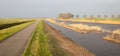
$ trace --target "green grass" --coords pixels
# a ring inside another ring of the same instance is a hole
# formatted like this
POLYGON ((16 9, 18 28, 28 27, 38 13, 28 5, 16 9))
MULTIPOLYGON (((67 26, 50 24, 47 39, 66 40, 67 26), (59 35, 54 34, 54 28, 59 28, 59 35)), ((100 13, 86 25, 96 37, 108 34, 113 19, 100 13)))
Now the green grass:
POLYGON ((52 34, 51 36, 51 32, 46 28, 45 23, 44 25, 42 20, 41 20, 38 25, 36 29, 32 35, 31 39, 30 39, 26 48, 23 54, 23 56, 68 56, 64 53, 66 52, 59 46, 57 39, 54 38, 52 34))
POLYGON ((23 56, 52 56, 52 55, 51 51, 49 47, 50 47, 49 44, 49 42, 47 36, 43 30, 44 29, 43 24, 43 23, 41 20, 35 31, 33 34, 32 38, 30 42, 27 47, 27 48, 24 53, 23 56))
POLYGON ((6 24, 17 23, 18 22, 29 21, 31 19, 0 19, 0 25, 6 24))
POLYGON ((60 45, 58 41, 60 40, 58 40, 54 37, 49 29, 48 30, 45 23, 44 26, 44 30, 48 37, 49 41, 50 49, 52 53, 52 56, 68 56, 68 54, 62 47, 61 49, 60 45))
POLYGON ((60 47, 60 46, 57 39, 56 39, 51 35, 49 35, 49 39, 48 37, 49 41, 50 49, 52 53, 52 56, 68 56, 66 51, 60 47))
POLYGON ((109 20, 116 21, 120 21, 120 18, 116 18, 112 19, 112 18, 109 20))
POLYGON ((28 22, 31 22, 29 21, 22 21, 24 22, 19 22, 7 24, 0 25, 0 30, 7 28, 14 26, 21 24, 28 22))
POLYGON ((0 30, 0 41, 2 41, 12 35, 26 27, 32 24, 34 21, 29 22, 25 23, 24 23, 14 26, 0 30))
POLYGON ((13 26, 17 25, 28 22, 33 21, 35 20, 22 19, 0 19, 0 30, 13 26))

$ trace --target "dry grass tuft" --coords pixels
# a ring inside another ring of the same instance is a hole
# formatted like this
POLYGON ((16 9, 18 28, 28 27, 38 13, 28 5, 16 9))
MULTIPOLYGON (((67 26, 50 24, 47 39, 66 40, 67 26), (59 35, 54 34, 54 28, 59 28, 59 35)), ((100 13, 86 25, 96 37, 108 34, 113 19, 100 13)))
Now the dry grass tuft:
POLYGON ((97 31, 102 31, 102 28, 98 26, 90 26, 83 24, 70 24, 69 26, 77 29, 81 31, 86 31, 90 32, 97 31))
POLYGON ((113 31, 113 34, 120 34, 120 29, 117 29, 113 31))
POLYGON ((47 19, 49 22, 62 26, 66 28, 68 28, 81 33, 96 32, 100 32, 104 30, 100 27, 98 26, 90 26, 83 24, 67 24, 64 22, 58 23, 57 21, 49 19, 47 19))
POLYGON ((117 43, 119 43, 120 45, 120 29, 117 29, 113 31, 112 34, 113 35, 108 35, 105 37, 103 37, 103 39, 117 43))

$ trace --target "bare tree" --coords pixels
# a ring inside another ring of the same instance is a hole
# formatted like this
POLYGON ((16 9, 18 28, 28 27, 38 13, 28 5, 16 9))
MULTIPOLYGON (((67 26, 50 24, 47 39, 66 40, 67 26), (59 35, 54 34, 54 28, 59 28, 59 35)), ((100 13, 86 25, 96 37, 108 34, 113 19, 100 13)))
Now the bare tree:
POLYGON ((74 15, 70 13, 60 13, 58 16, 59 19, 69 19, 74 17, 74 15))
POLYGON ((91 14, 90 18, 94 18, 93 14, 92 16, 91 14))
POLYGON ((99 15, 97 15, 97 18, 101 18, 101 16, 99 15))
POLYGON ((109 16, 105 15, 104 14, 104 18, 107 18, 109 16))
POLYGON ((64 15, 63 13, 60 13, 58 17, 60 19, 62 19, 64 15))
POLYGON ((66 19, 73 18, 74 17, 73 14, 69 13, 66 13, 66 19))
POLYGON ((115 18, 115 15, 111 15, 111 18, 115 18))

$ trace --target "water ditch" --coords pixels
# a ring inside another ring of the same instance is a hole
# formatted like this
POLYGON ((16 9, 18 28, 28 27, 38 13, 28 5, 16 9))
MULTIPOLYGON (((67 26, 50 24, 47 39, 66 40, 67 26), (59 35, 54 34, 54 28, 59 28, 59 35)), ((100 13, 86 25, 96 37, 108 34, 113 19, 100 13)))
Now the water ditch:
POLYGON ((88 49, 88 50, 92 52, 97 56, 120 56, 120 45, 118 44, 117 44, 103 40, 102 37, 106 36, 108 33, 104 33, 106 32, 102 33, 93 32, 86 34, 81 34, 78 32, 74 31, 70 29, 65 28, 61 26, 59 26, 55 24, 48 22, 50 21, 45 21, 45 22, 57 30, 61 32, 61 34, 65 35, 64 36, 69 38, 78 44, 83 46, 88 49))

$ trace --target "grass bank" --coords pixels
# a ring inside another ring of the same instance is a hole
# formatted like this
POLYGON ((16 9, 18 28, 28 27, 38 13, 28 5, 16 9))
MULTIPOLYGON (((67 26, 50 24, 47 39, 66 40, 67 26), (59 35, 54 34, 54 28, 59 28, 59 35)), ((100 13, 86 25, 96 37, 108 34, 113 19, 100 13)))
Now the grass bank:
POLYGON ((32 24, 34 21, 30 21, 32 22, 28 22, 24 23, 14 26, 0 30, 0 41, 2 41, 12 35, 26 27, 32 24))
POLYGON ((31 21, 26 21, 14 22, 3 24, 0 25, 0 30, 7 28, 18 25, 29 22, 33 21, 35 20, 29 20, 31 21))
POLYGON ((120 19, 118 18, 113 18, 115 19, 111 18, 94 18, 96 19, 92 18, 85 18, 87 19, 83 18, 76 18, 72 19, 60 19, 63 20, 70 21, 83 22, 89 22, 98 23, 111 24, 120 24, 120 19))
POLYGON ((54 38, 53 37, 50 33, 48 29, 46 29, 45 24, 44 26, 43 21, 40 21, 40 22, 37 27, 33 34, 33 37, 32 35, 31 39, 28 44, 22 56, 66 56, 63 50, 63 49, 60 48, 58 42, 57 44, 57 40, 54 38))
MULTIPOLYGON (((51 30, 50 28, 49 30, 50 26, 48 26, 45 22, 44 25, 44 29, 46 30, 44 30, 48 37, 49 41, 50 48, 52 53, 52 56, 68 56, 68 52, 66 51, 62 48, 61 47, 58 39, 55 38, 59 36, 54 36, 55 32, 54 34, 51 30)), ((56 33, 57 33, 57 32, 56 31, 56 33)), ((69 54, 69 56, 70 56, 70 55, 69 54)))
POLYGON ((6 24, 18 23, 19 22, 30 21, 34 19, 0 19, 0 26, 6 24))

